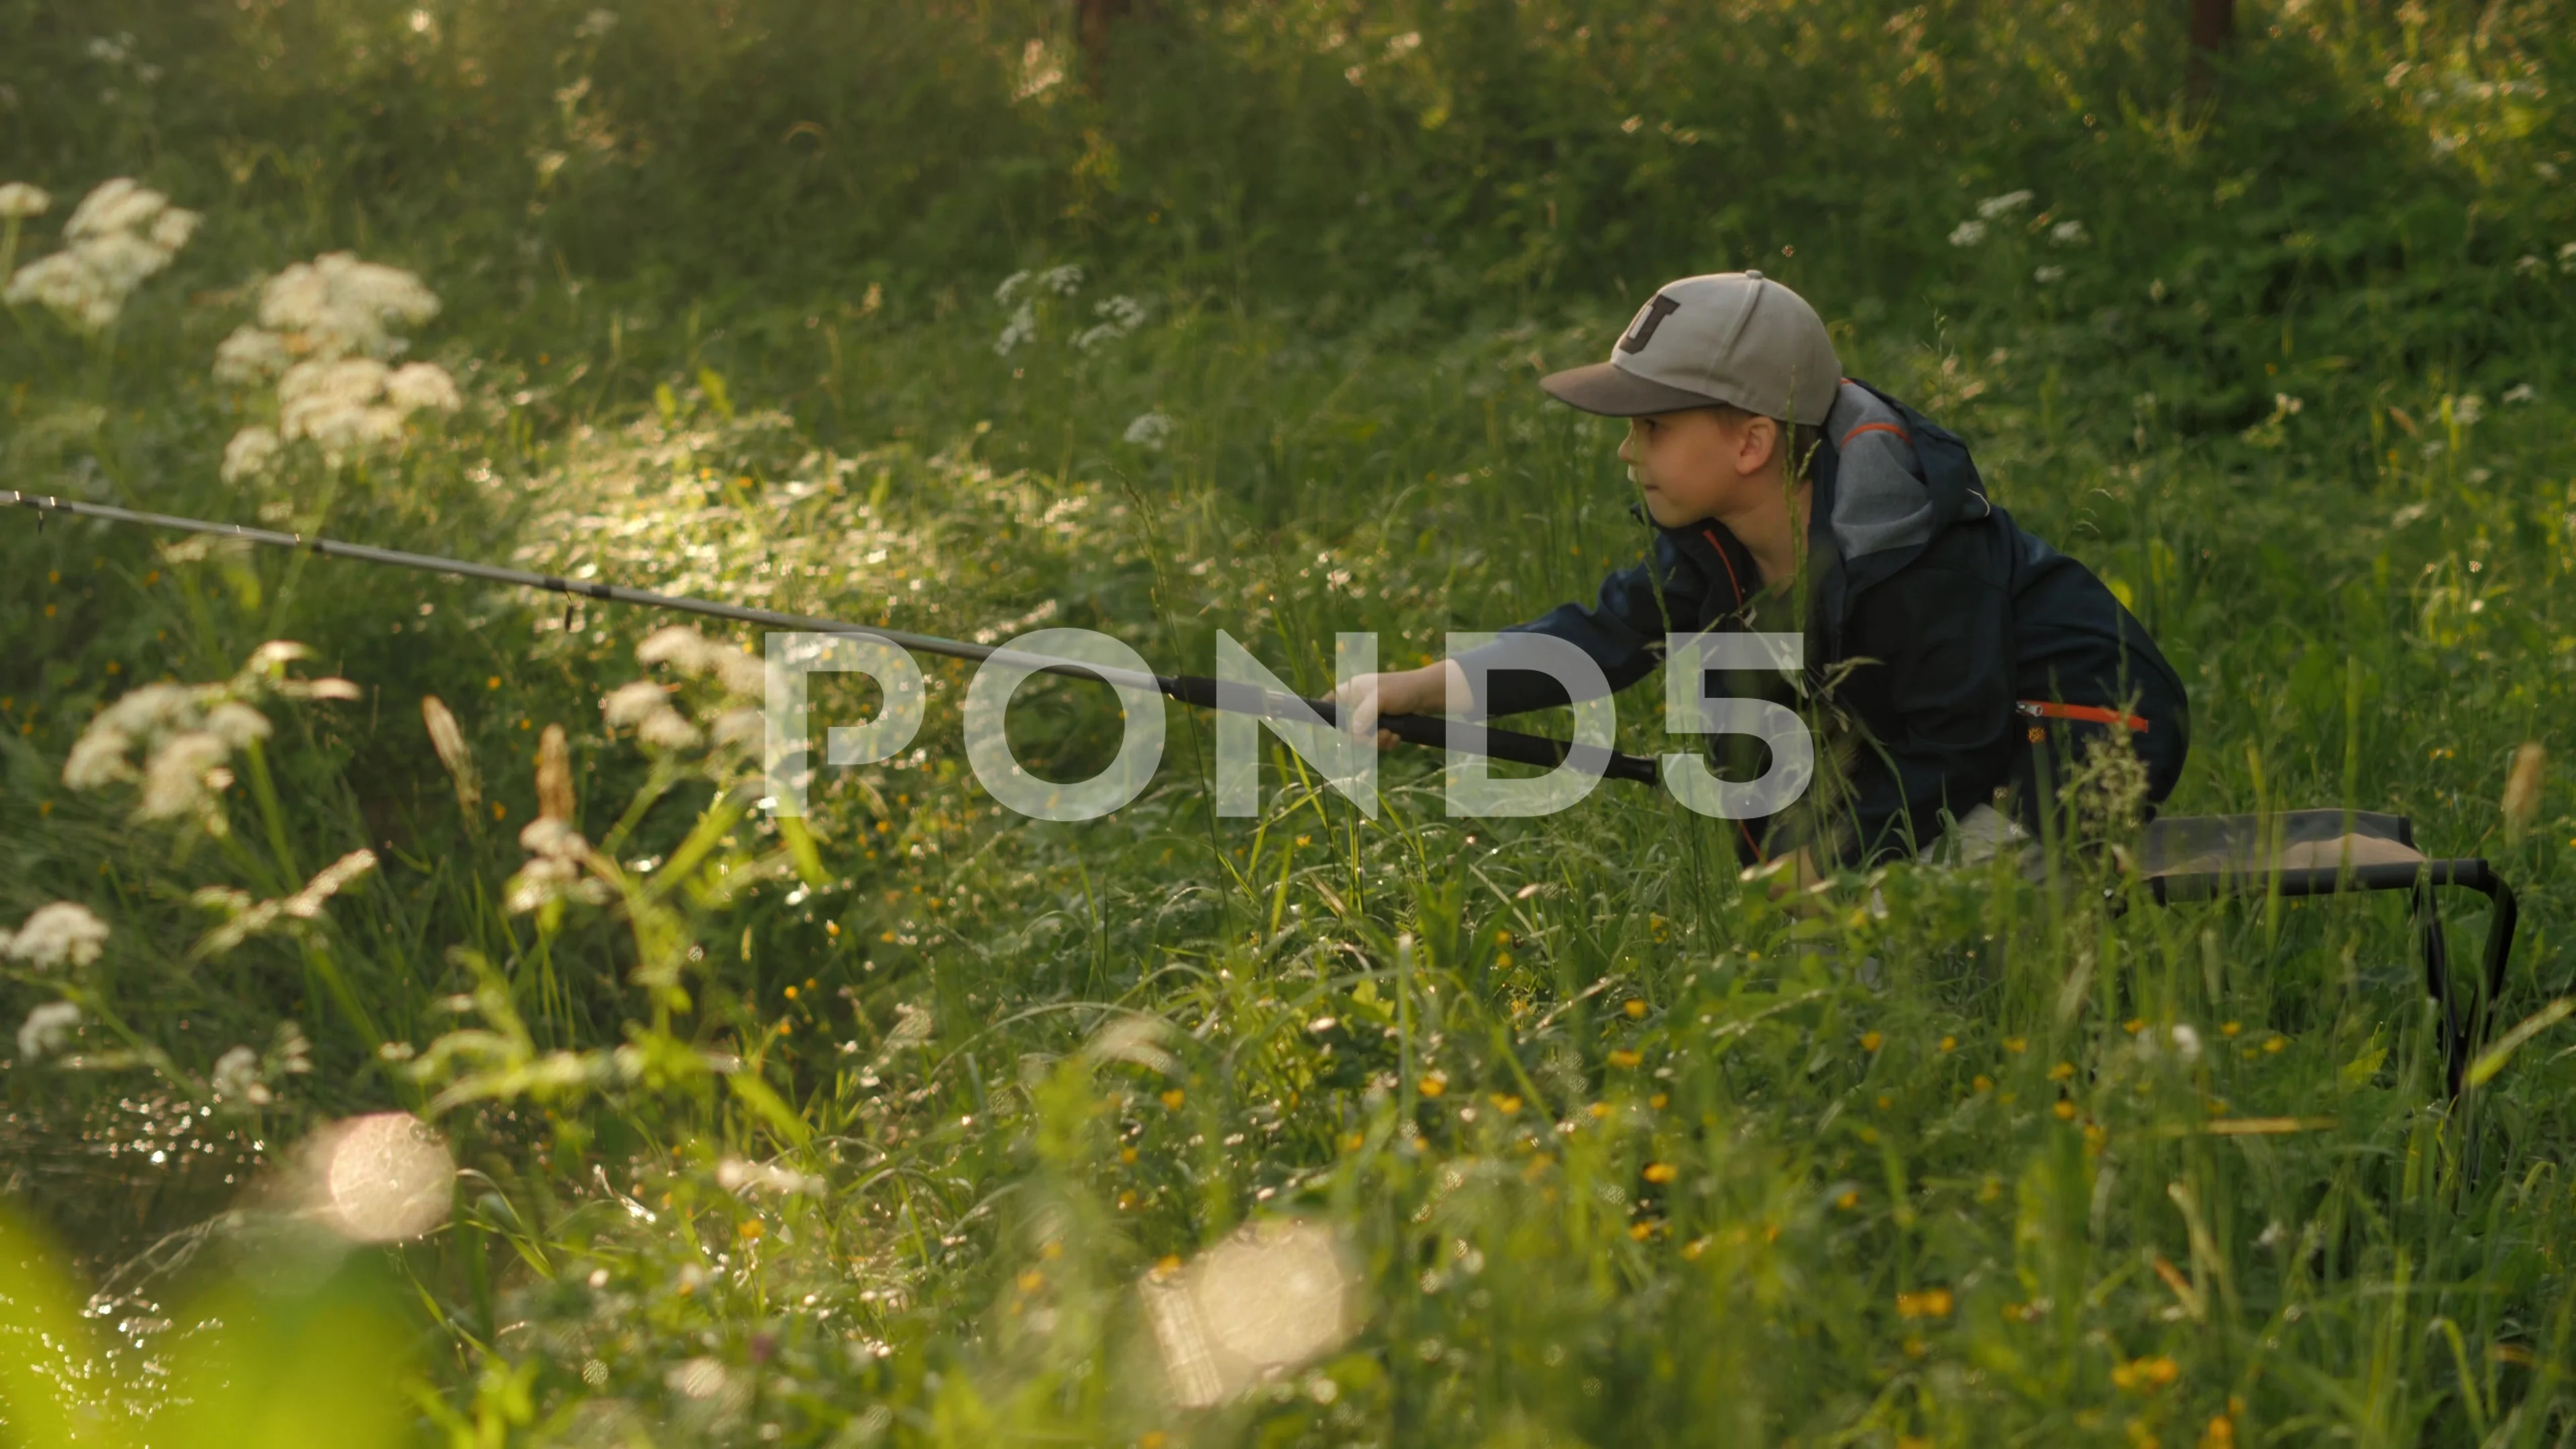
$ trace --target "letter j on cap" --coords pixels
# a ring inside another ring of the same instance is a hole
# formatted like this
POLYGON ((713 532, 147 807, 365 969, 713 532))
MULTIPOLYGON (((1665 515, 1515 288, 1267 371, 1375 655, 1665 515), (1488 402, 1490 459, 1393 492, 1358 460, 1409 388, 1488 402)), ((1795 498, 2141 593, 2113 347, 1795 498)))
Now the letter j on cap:
POLYGON ((1618 343, 1619 350, 1631 354, 1639 353, 1647 346, 1663 319, 1679 309, 1680 303, 1660 293, 1651 299, 1634 324, 1629 335, 1618 343))

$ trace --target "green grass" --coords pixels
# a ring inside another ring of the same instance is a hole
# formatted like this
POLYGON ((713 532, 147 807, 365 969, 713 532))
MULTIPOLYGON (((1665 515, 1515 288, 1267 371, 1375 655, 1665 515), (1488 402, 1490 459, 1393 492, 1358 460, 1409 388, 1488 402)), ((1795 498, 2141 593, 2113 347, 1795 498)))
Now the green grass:
MULTIPOLYGON (((1986 870, 1846 878, 1800 916, 1744 886, 1713 823, 1618 783, 1546 821, 1447 819, 1434 760, 1391 754, 1375 821, 1274 753, 1259 820, 1214 814, 1210 722, 1178 709, 1154 786, 1106 820, 1042 825, 999 812, 962 758, 963 667, 939 662, 917 749, 817 780, 810 841, 779 833, 740 752, 653 749, 603 720, 602 697, 651 676, 702 726, 741 701, 634 659, 658 617, 12 514, 0 530, 0 930, 54 899, 85 902, 114 932, 92 967, 7 971, 9 1017, 66 996, 86 1011, 72 1058, 11 1065, 0 1145, 14 1208, 46 1223, 119 1325, 90 1397, 147 1407, 171 1303, 318 1278, 264 1244, 286 1146, 331 1118, 398 1107, 432 1119, 464 1165, 449 1225, 350 1268, 414 1337, 381 1380, 427 1444, 2165 1443, 2562 1444, 2576 1431, 2566 1028, 2539 1031, 2455 1110, 2401 905, 2375 899, 2121 910, 1986 870), (1212 1407, 1174 1404, 1149 1304, 1238 1228, 1295 1218, 1331 1231, 1353 1274, 1346 1339, 1212 1407), (266 703, 274 729, 220 799, 229 834, 134 820, 131 789, 69 790, 63 761, 94 715, 143 680, 225 680, 276 637, 361 697, 266 703), (590 894, 516 909, 546 727, 564 727, 590 894), (276 900, 361 847, 379 862, 311 920, 208 953, 205 886, 276 900), (422 726, 425 694, 453 710, 480 782, 469 804, 422 726), (234 1046, 267 1054, 269 1102, 213 1088, 234 1046)), ((1207 671, 1220 628, 1310 691, 1329 684, 1333 633, 1373 629, 1389 667, 1577 596, 1644 547, 1602 425, 1543 403, 1536 374, 1595 356, 1647 287, 1672 274, 1756 264, 1818 302, 1847 363, 1967 436, 2000 501, 2123 590, 2192 687, 2195 743, 2176 814, 2342 804, 2407 813, 2435 852, 2493 858, 2525 900, 2500 1029, 2570 993, 2562 879, 2576 826, 2556 769, 2529 828, 2508 835, 2497 804, 2517 744, 2560 745, 2576 639, 2573 121, 2563 6, 2250 5, 2213 114, 2182 103, 2179 28, 2032 5, 1794 6, 1167 4, 1126 29, 1092 85, 1053 7, 632 3, 604 28, 570 4, 0 5, 0 176, 53 190, 23 260, 95 181, 136 174, 209 221, 96 343, 29 306, 0 321, 0 483, 957 635, 1071 623, 1124 637, 1163 670, 1207 671), (467 396, 391 453, 220 484, 223 444, 264 405, 206 370, 267 273, 333 248, 416 269, 447 305, 413 335, 467 396), (1006 356, 1006 275, 1081 264, 1006 356), (1144 304, 1133 334, 1074 346, 1113 295, 1144 304), (2029 187, 1973 247, 1946 240, 1982 199, 2029 187)), ((1117 716, 1095 690, 1032 684, 1011 726, 1025 759, 1063 779, 1107 761, 1117 716)), ((1664 749, 1651 680, 1621 700, 1625 747, 1664 749)), ((847 680, 816 691, 827 720, 872 707, 847 680)), ((2456 907, 2453 958, 2473 960, 2484 913, 2456 907)))

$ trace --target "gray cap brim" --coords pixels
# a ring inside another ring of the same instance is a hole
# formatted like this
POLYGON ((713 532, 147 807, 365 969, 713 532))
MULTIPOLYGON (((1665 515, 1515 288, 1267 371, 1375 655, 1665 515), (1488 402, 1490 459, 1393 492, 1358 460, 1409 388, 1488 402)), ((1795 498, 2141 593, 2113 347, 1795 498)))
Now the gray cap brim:
POLYGON ((1556 372, 1543 377, 1540 385, 1548 394, 1579 409, 1604 416, 1633 417, 1717 405, 1721 400, 1633 375, 1611 363, 1604 362, 1556 372))

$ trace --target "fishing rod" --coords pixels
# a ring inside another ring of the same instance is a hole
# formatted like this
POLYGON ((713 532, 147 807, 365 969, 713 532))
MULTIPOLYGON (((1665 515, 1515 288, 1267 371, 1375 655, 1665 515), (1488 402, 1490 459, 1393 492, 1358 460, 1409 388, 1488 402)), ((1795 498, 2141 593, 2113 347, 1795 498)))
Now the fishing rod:
MULTIPOLYGON (((11 491, 0 493, 0 502, 38 512, 38 528, 53 513, 239 540, 251 544, 339 558, 814 634, 877 639, 911 651, 976 662, 992 661, 1040 672, 1153 691, 1192 706, 1277 719, 1302 720, 1310 713, 1338 727, 1339 704, 1202 676, 1150 674, 905 631, 580 580, 452 558, 387 549, 324 538, 11 491)), ((1602 776, 1651 784, 1660 779, 1656 760, 1574 742, 1433 716, 1381 715, 1377 725, 1407 742, 1546 768, 1571 761, 1602 776)))

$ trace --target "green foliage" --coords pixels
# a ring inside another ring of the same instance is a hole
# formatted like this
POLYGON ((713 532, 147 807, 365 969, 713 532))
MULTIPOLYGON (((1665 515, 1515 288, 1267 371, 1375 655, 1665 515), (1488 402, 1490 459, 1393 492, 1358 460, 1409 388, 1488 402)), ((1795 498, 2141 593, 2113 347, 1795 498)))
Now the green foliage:
MULTIPOLYGON (((288 1449, 367 1449, 404 1443, 407 1408, 387 1388, 404 1355, 403 1335, 368 1273, 339 1270, 317 1244, 299 1242, 293 1252, 325 1254, 325 1260, 294 1264, 306 1282, 217 1281, 194 1298, 160 1360, 125 1366, 100 1351, 91 1312, 45 1237, 12 1220, 0 1222, 0 1253, 11 1265, 11 1281, 0 1301, 0 1336, 11 1344, 0 1372, 0 1416, 14 1445, 145 1445, 202 1449, 254 1443, 288 1449)), ((119 1337, 136 1331, 128 1322, 116 1325, 119 1337)), ((146 1332, 172 1333, 165 1323, 146 1332)))
MULTIPOLYGON (((56 193, 9 243, 30 260, 93 183, 131 173, 208 220, 94 335, 27 304, 0 321, 0 486, 114 500, 988 641, 1063 623, 1116 633, 1164 669, 1206 670, 1220 628, 1307 690, 1328 685, 1337 630, 1376 630, 1390 668, 1574 596, 1644 547, 1601 427, 1539 401, 1536 373, 1592 357, 1656 280, 1754 264, 1818 301, 1847 363, 1965 434, 2002 501, 2130 599, 2192 685, 2195 746, 2178 813, 2341 803, 2403 811, 2443 854, 2489 854, 2524 894, 2526 933, 2467 1102, 2443 1107, 2438 1030, 2397 904, 2362 900, 2154 910, 1987 870, 1886 869, 1785 912, 1739 881, 1723 838, 1661 796, 1612 789, 1546 822, 1448 820, 1428 762, 1391 755, 1374 819, 1274 749, 1260 819, 1214 816, 1208 724, 1179 715, 1155 786, 1106 821, 1041 825, 1004 814, 963 762, 960 667, 930 661, 930 720, 900 757, 819 776, 803 827, 761 811, 746 636, 675 636, 632 612, 12 514, 0 538, 0 929, 77 900, 110 928, 95 953, 7 963, 9 1019, 42 1006, 0 1132, 13 1198, 67 1237, 69 1264, 12 1240, 11 1331, 59 1346, 0 1364, 8 1425, 31 1442, 363 1443, 371 1422, 443 1443, 2196 1443, 2551 1444, 2576 1421, 2562 877, 2576 819, 2553 786, 2516 840, 2497 828, 2508 758, 2570 709, 2576 217, 2564 6, 2253 5, 2210 110, 2182 102, 2179 21, 2038 4, 1140 5, 1094 61, 1057 5, 0 2, 0 174, 56 193), (81 1273, 114 1312, 159 1292, 173 1238, 233 1241, 289 1143, 323 1120, 393 1107, 431 1117, 464 1164, 449 1225, 379 1257, 430 1325, 406 1362, 356 1298, 207 1300, 225 1330, 119 1329, 190 1385, 191 1420, 78 1416, 48 1385, 126 1383, 125 1355, 81 1348, 81 1273), (209 368, 282 266, 341 248, 416 271, 444 304, 410 334, 460 391, 365 449, 299 443, 226 482, 229 440, 286 421, 281 399, 209 368), (1311 1353, 1259 1360, 1210 1265, 1261 1261, 1288 1218, 1319 1224, 1352 1276, 1311 1353), (131 779, 65 765, 115 704, 151 680, 219 682, 131 748, 131 779), (142 812, 156 753, 228 702, 264 712, 178 810, 142 812)), ((1118 715, 1097 690, 1033 681, 1010 726, 1030 770, 1073 780, 1110 758, 1118 715)), ((864 718, 872 688, 817 681, 819 721, 864 718)), ((1669 747, 1637 702, 1623 743, 1669 747)))

